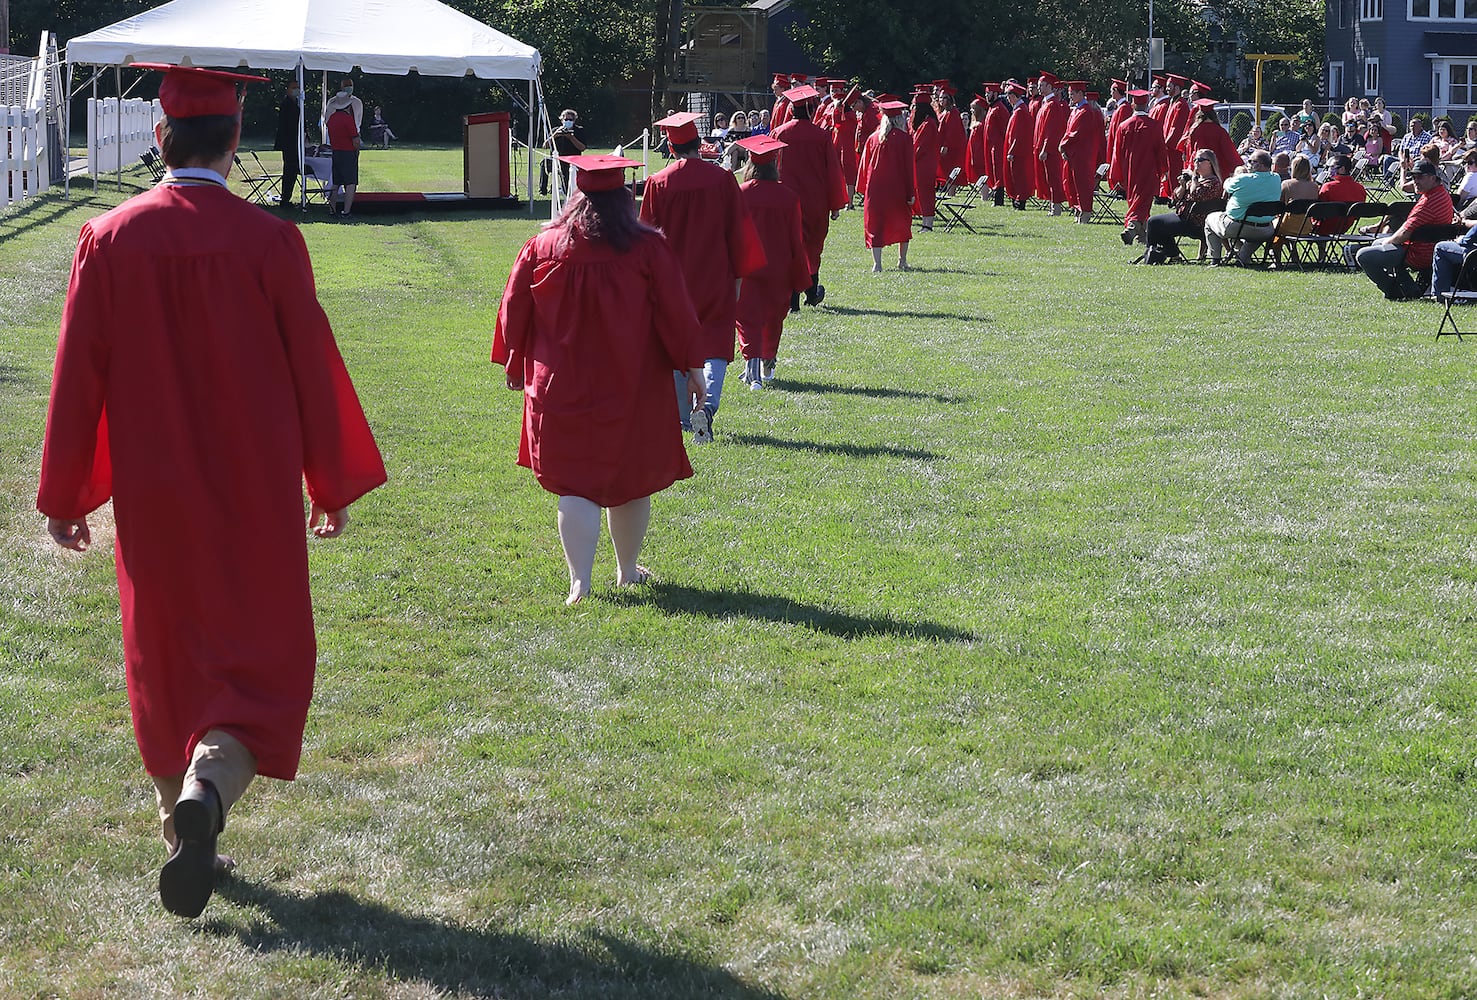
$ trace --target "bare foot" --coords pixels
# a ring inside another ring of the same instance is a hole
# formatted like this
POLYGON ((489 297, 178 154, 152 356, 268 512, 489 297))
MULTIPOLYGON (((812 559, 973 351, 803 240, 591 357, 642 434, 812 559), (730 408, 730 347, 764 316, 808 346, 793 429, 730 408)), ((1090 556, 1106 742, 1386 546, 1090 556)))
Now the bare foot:
POLYGON ((620 587, 629 587, 641 585, 656 580, 655 576, 648 568, 638 565, 634 574, 628 578, 622 579, 618 574, 616 586, 620 587))
POLYGON ((586 585, 573 584, 567 597, 565 602, 566 606, 571 607, 577 604, 585 598, 590 592, 590 588, 586 585))

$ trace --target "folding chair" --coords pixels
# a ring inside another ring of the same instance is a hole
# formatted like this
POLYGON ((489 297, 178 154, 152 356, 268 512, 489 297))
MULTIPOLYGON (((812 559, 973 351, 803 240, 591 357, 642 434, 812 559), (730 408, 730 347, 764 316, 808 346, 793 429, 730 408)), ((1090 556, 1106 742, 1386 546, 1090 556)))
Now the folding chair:
POLYGON ((1342 220, 1345 231, 1353 221, 1352 213, 1355 203, 1339 202, 1317 202, 1310 207, 1306 214, 1307 226, 1304 232, 1294 235, 1285 235, 1283 244, 1293 265, 1301 271, 1305 263, 1298 247, 1305 247, 1316 251, 1316 267, 1328 264, 1328 250, 1341 238, 1342 233, 1327 232, 1323 233, 1317 232, 1321 224, 1331 224, 1342 220))
POLYGON ((1477 302, 1477 248, 1465 253, 1452 290, 1437 294, 1437 300, 1445 302, 1446 308, 1436 335, 1438 341, 1442 335, 1455 334, 1461 342, 1464 338, 1452 316, 1452 305, 1458 302, 1469 303, 1477 302), (1447 331, 1448 324, 1451 329, 1447 331))
MULTIPOLYGON (((1274 235, 1269 237, 1261 248, 1265 262, 1275 235, 1276 227, 1286 205, 1279 200, 1269 201, 1250 203, 1243 215, 1243 219, 1256 217, 1261 218, 1270 217, 1271 221, 1267 224, 1274 230, 1274 235)), ((1236 242, 1239 251, 1241 237, 1227 234, 1227 242, 1236 242)), ((1238 223, 1238 234, 1245 225, 1262 225, 1257 223, 1248 223, 1238 223)), ((1256 251, 1254 249, 1248 258, 1254 259, 1256 251)))
POLYGON ((327 204, 332 194, 331 166, 320 171, 319 164, 327 162, 327 158, 318 158, 305 158, 301 180, 308 202, 314 204, 327 204))
POLYGON ((162 180, 165 174, 165 167, 158 153, 152 147, 140 155, 140 161, 150 174, 152 178, 156 183, 162 180))
POLYGON ((1281 212, 1274 221, 1274 234, 1263 249, 1263 263, 1275 267, 1280 267, 1282 250, 1286 245, 1286 240, 1291 236, 1306 234, 1309 230, 1308 214, 1313 206, 1317 204, 1317 198, 1305 198, 1283 203, 1281 212))
POLYGON ((1124 223, 1124 217, 1118 206, 1124 200, 1120 194, 1109 187, 1104 170, 1098 178, 1098 183, 1094 193, 1092 212, 1089 218, 1089 223, 1110 222, 1121 227, 1124 223))
POLYGON ((239 152, 233 157, 240 177, 249 186, 248 199, 259 205, 265 205, 274 202, 278 193, 278 176, 267 172, 254 152, 248 152, 255 164, 255 169, 249 169, 243 161, 239 152))
POLYGON ((936 202, 936 214, 944 217, 945 221, 943 232, 950 232, 957 226, 962 226, 971 233, 977 232, 963 215, 973 207, 978 194, 977 190, 973 184, 960 185, 959 180, 962 168, 956 166, 950 173, 941 195, 936 202))

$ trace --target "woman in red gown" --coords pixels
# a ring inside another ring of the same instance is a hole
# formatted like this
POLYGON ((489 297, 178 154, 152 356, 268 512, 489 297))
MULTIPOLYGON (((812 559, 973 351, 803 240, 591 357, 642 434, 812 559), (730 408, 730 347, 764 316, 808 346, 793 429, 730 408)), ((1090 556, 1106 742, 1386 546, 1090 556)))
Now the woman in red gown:
POLYGON ((644 583, 651 574, 637 562, 649 522, 651 495, 692 474, 674 414, 672 371, 684 371, 696 407, 704 399, 703 355, 698 322, 677 258, 660 233, 639 221, 631 194, 624 184, 624 169, 640 163, 615 156, 569 156, 560 159, 577 167, 577 190, 558 219, 526 243, 515 262, 499 307, 491 361, 506 366, 508 387, 524 392, 524 416, 518 463, 531 469, 540 485, 558 496, 558 530, 571 577, 567 604, 573 605, 589 593, 601 512, 605 507, 617 562, 617 587, 644 583))
POLYGON ((740 189, 742 200, 758 233, 767 262, 761 270, 744 278, 737 305, 736 325, 739 344, 746 363, 744 381, 752 389, 759 389, 773 378, 783 323, 795 293, 807 290, 812 283, 808 253, 803 237, 801 202, 799 196, 780 182, 778 159, 787 144, 770 136, 754 136, 737 142, 750 156, 740 189))
POLYGON ((882 118, 877 130, 867 138, 859 165, 858 190, 863 198, 863 221, 866 246, 872 250, 875 274, 881 271, 881 252, 883 247, 895 244, 899 245, 899 270, 907 270, 907 251, 911 236, 911 208, 916 198, 913 147, 902 119, 908 107, 898 100, 878 104, 882 118))
POLYGON ((939 166, 941 143, 937 115, 930 102, 928 94, 920 91, 915 97, 911 118, 911 129, 913 140, 916 197, 911 214, 920 219, 920 228, 932 232, 935 212, 936 176, 939 166))

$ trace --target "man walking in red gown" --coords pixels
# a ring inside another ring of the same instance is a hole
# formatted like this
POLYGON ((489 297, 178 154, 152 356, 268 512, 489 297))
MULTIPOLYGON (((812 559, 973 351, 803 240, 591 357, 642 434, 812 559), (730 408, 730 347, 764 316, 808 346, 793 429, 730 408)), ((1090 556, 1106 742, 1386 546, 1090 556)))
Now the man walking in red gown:
POLYGON ((385 481, 385 469, 316 294, 307 250, 298 229, 228 192, 225 180, 239 142, 241 123, 236 81, 263 78, 137 63, 136 68, 168 70, 158 93, 165 117, 154 129, 168 171, 161 184, 82 226, 61 323, 37 503, 57 544, 81 551, 91 544, 89 516, 111 497, 127 685, 137 744, 154 783, 169 856, 159 876, 160 900, 172 914, 198 916, 212 893, 219 864, 215 843, 230 810, 256 774, 291 781, 297 773, 316 660, 302 489, 306 481, 312 534, 327 539, 344 531, 350 503, 385 481))
MULTIPOLYGON (((771 136, 787 145, 780 159, 781 182, 800 198, 804 238, 809 258, 811 284, 804 294, 807 305, 818 306, 825 297, 825 289, 819 282, 820 263, 830 223, 849 202, 839 154, 830 135, 811 121, 819 95, 813 87, 803 86, 785 92, 792 105, 792 120, 773 132, 771 136)), ((792 302, 792 310, 799 310, 798 294, 792 302)))

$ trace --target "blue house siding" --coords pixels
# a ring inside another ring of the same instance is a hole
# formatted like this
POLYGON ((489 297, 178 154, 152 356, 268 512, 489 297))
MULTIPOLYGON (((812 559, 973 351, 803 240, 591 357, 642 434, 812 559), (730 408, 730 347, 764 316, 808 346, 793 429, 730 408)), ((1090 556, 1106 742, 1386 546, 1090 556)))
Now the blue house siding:
MULTIPOLYGON (((1448 114, 1459 120, 1477 113, 1477 95, 1472 86, 1477 80, 1477 0, 1455 0, 1459 10, 1470 18, 1411 18, 1412 0, 1385 0, 1381 20, 1359 20, 1363 0, 1330 0, 1325 38, 1328 63, 1343 63, 1344 95, 1330 94, 1330 100, 1339 101, 1348 96, 1381 96, 1392 110, 1431 109, 1437 114, 1448 114), (1379 81, 1376 90, 1366 91, 1366 69, 1371 58, 1379 61, 1379 81), (1341 11, 1344 27, 1338 27, 1341 11)), ((1430 0, 1415 0, 1417 13, 1430 10, 1430 0)))

